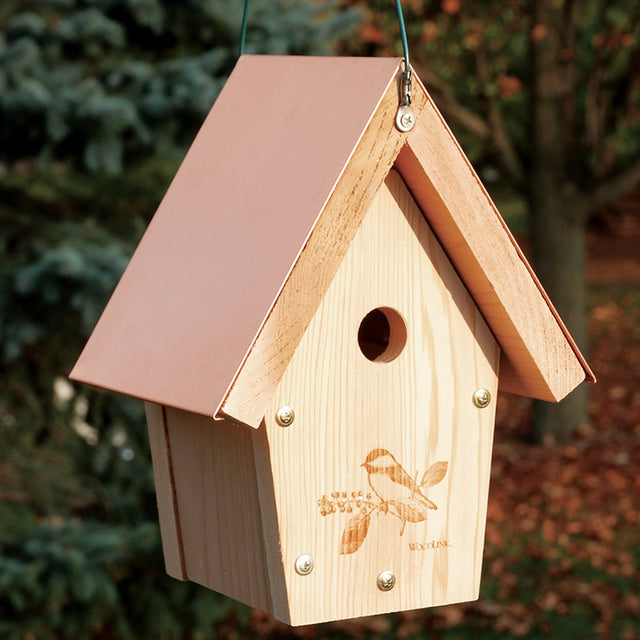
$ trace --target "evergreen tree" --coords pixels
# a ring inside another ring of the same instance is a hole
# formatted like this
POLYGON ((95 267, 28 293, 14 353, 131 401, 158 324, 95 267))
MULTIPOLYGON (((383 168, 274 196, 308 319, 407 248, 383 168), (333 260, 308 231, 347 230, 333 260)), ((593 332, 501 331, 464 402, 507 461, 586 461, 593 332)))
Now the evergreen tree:
MULTIPOLYGON (((94 638, 99 633, 118 638, 180 638, 203 632, 228 611, 230 602, 194 585, 179 583, 164 576, 147 439, 141 403, 67 383, 66 376, 103 307, 171 177, 236 60, 243 3, 214 0, 4 0, 0 5, 0 356, 0 590, 0 638, 94 638)), ((331 42, 355 25, 356 12, 335 10, 331 1, 253 1, 246 48, 248 53, 330 53, 331 42)))
MULTIPOLYGON (((28 158, 44 161, 73 158, 90 170, 120 173, 126 159, 184 149, 198 124, 202 121, 235 62, 243 3, 201 0, 179 3, 157 0, 32 0, 7 0, 2 7, 3 38, 0 42, 0 147, 5 162, 28 158)), ((330 53, 330 43, 353 23, 354 12, 336 13, 327 2, 271 2, 264 0, 253 3, 250 17, 247 52, 270 54, 330 53)))

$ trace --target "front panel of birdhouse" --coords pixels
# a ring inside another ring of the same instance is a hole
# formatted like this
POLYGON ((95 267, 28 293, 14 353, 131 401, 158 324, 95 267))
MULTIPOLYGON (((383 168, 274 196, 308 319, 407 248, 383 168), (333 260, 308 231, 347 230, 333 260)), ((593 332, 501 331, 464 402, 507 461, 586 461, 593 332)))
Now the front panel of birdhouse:
POLYGON ((300 624, 471 600, 478 597, 487 502, 499 356, 498 345, 397 172, 392 171, 376 197, 330 287, 283 376, 266 417, 266 423, 291 624, 300 624), (488 392, 492 400, 483 407, 488 392))

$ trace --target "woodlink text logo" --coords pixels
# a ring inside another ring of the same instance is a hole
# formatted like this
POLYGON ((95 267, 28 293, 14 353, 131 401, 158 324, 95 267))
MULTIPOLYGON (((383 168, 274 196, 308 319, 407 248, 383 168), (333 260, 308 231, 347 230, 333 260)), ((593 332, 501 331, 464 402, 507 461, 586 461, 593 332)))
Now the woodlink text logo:
POLYGON ((397 518, 400 522, 399 536, 403 536, 408 523, 418 523, 426 520, 430 510, 437 510, 437 505, 425 495, 427 489, 441 482, 447 473, 448 462, 444 461, 437 462, 428 467, 418 483, 419 472, 412 477, 387 449, 377 448, 369 452, 361 466, 366 471, 371 491, 333 492, 329 495, 325 494, 318 502, 321 516, 326 516, 336 513, 351 514, 341 535, 340 554, 352 554, 361 547, 368 533, 373 515, 388 514, 397 518))

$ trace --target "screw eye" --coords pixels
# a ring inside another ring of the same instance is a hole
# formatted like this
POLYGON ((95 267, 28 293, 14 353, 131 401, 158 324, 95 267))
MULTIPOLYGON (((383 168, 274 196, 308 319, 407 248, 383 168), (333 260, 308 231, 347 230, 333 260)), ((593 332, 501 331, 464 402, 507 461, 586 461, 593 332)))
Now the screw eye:
POLYGON ((402 105, 398 109, 395 120, 396 126, 400 131, 405 132, 411 131, 415 125, 416 121, 415 115, 412 110, 410 106, 406 105, 402 105))

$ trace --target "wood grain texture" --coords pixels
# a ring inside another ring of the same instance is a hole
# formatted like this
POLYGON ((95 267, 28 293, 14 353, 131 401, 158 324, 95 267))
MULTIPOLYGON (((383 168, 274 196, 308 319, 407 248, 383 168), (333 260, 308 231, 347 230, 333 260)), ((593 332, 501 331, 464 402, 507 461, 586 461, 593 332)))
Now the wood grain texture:
MULTIPOLYGON (((266 479, 257 480, 254 458, 254 445, 266 447, 264 429, 257 432, 226 422, 215 424, 207 417, 167 407, 166 412, 173 462, 176 494, 179 507, 186 575, 188 579, 253 606, 285 616, 287 611, 273 606, 271 583, 278 585, 278 576, 273 574, 281 564, 276 532, 263 532, 263 517, 266 522, 275 521, 275 515, 261 512, 259 485, 266 479), (268 553, 273 556, 270 562, 267 558, 268 553)), ((270 503, 267 499, 264 508, 268 513, 270 503)))
POLYGON ((485 386, 495 398, 500 350, 483 318, 440 247, 399 176, 393 171, 376 197, 279 383, 266 419, 291 622, 301 624, 477 599, 483 547, 495 405, 478 410, 471 401, 476 387, 485 386), (371 361, 362 354, 357 340, 361 321, 372 309, 387 307, 398 311, 406 324, 406 345, 391 362, 371 361), (272 417, 283 403, 295 408, 295 424, 283 429, 272 417), (294 569, 295 559, 304 552, 314 557, 315 567, 309 576, 299 576, 294 569), (377 575, 386 569, 396 573, 396 587, 385 594, 376 587, 377 575), (396 464, 395 481, 385 482, 390 476, 374 473, 376 467, 392 467, 396 464))
MULTIPOLYGON (((446 252, 471 293, 502 348, 500 386, 502 390, 550 401, 558 401, 584 380, 595 381, 593 374, 559 317, 476 174, 433 103, 429 100, 397 161, 397 167, 446 252)), ((425 91, 419 84, 418 92, 425 91)))
MULTIPOLYGON (((218 414, 256 427, 260 424, 273 393, 303 333, 320 303, 369 207, 398 154, 408 135, 397 130, 393 124, 398 104, 398 89, 395 80, 388 88, 328 200, 276 301, 219 410, 218 414)), ((427 98, 422 93, 416 97, 412 104, 414 111, 419 116, 427 98)))
POLYGON ((188 579, 185 570, 179 519, 175 491, 171 457, 164 408, 156 404, 145 402, 145 410, 147 421, 154 476, 164 559, 167 573, 174 578, 182 580, 188 579))

